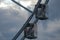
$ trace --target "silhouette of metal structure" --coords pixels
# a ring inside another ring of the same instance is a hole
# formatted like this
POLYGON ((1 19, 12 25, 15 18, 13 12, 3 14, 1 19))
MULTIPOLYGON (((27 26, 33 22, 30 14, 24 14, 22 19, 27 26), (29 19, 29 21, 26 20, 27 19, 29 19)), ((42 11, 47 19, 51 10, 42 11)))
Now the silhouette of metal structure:
MULTIPOLYGON (((35 6, 34 11, 32 11, 28 9, 19 3, 14 0, 12 0, 12 1, 23 8, 33 14, 31 14, 31 15, 27 20, 23 26, 13 38, 12 40, 16 40, 19 36, 24 30, 26 27, 27 29, 27 26, 34 15, 35 15, 36 20, 34 20, 33 25, 37 23, 39 19, 40 20, 45 20, 49 18, 44 14, 46 13, 45 10, 47 3, 48 5, 49 0, 46 0, 45 3, 46 4, 41 4, 39 3, 43 0, 38 0, 37 4, 35 6), (40 10, 38 10, 39 7, 40 10), (39 12, 41 13, 38 13, 39 12)), ((31 39, 36 39, 34 38, 35 36, 34 37, 32 36, 31 38, 31 36, 32 31, 31 33, 33 27, 34 26, 30 27, 28 32, 30 32, 25 36, 24 36, 20 39, 23 40, 27 37, 26 36, 30 37, 28 38, 30 39, 33 38, 31 39), (27 35, 31 35, 30 36, 29 36, 27 35)))

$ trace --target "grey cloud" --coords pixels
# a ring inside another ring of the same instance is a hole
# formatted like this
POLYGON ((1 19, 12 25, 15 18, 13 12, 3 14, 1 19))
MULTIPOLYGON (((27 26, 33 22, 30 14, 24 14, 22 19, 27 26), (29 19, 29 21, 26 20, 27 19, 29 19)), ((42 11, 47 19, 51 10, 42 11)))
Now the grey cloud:
MULTIPOLYGON (((0 37, 0 40, 11 40, 13 36, 14 36, 20 28, 21 28, 24 23, 26 21, 26 18, 24 18, 29 16, 26 16, 26 14, 24 13, 25 11, 24 12, 20 10, 18 11, 16 10, 11 8, 8 8, 8 9, 3 9, 3 8, 0 8, 0 31, 2 33, 2 35, 0 35, 1 37, 0 37), (24 13, 25 16, 23 17, 22 13, 24 13), (19 12, 20 11, 20 12, 19 12), (2 36, 3 35, 3 36, 2 36)), ((60 35, 60 30, 59 30, 60 28, 59 29, 55 29, 55 31, 52 30, 50 28, 47 27, 46 26, 48 25, 48 23, 51 23, 49 24, 51 26, 50 24, 52 23, 53 21, 54 23, 52 24, 52 27, 51 27, 53 29, 54 27, 53 27, 54 24, 56 25, 54 20, 57 19, 57 22, 58 22, 58 19, 60 19, 60 11, 59 10, 60 10, 60 5, 59 4, 60 4, 60 0, 50 0, 50 2, 49 2, 49 10, 48 10, 48 16, 49 16, 49 18, 48 21, 42 22, 42 21, 39 22, 40 24, 38 24, 38 27, 39 29, 38 29, 38 40, 60 40, 60 36, 59 35, 60 35), (42 28, 44 23, 44 27, 46 27, 48 30, 45 30, 42 28), (49 22, 49 21, 51 21, 49 22), (46 31, 48 31, 46 32, 46 31), (47 22, 47 23, 46 22, 47 22), (50 30, 49 30, 50 29, 50 30), (50 30, 51 30, 51 31, 50 30), (52 31, 53 31, 53 32, 52 31)), ((20 39, 19 40, 20 40, 20 39)))
POLYGON ((4 36, 0 36, 0 40, 11 40, 13 36, 11 35, 14 35, 16 32, 17 34, 17 32, 22 26, 26 20, 27 16, 25 13, 20 10, 21 11, 14 10, 16 9, 11 8, 3 9, 5 8, 0 8, 0 31, 3 35, 4 36), (24 14, 24 18, 23 15, 22 14, 24 14))
POLYGON ((56 19, 60 19, 59 16, 60 18, 59 14, 60 16, 60 10, 59 12, 60 8, 60 4, 59 6, 60 2, 59 3, 60 0, 50 0, 48 13, 50 19, 52 20, 56 19))
POLYGON ((0 0, 0 2, 3 2, 5 0, 0 0))
POLYGON ((52 21, 50 20, 48 24, 47 22, 47 28, 46 29, 42 28, 46 26, 43 26, 43 23, 41 27, 41 22, 38 26, 38 39, 45 40, 60 40, 60 20, 56 19, 58 20, 52 21))

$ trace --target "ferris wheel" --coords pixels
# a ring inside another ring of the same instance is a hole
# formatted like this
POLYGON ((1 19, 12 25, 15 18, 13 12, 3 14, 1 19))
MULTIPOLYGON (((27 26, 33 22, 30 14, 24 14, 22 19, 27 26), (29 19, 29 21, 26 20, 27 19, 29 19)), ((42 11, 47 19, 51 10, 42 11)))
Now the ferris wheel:
POLYGON ((48 18, 46 15, 46 11, 48 10, 46 10, 49 0, 38 0, 38 1, 35 6, 34 10, 32 11, 22 5, 16 1, 14 0, 12 0, 12 1, 26 10, 31 13, 33 13, 31 15, 27 20, 23 26, 13 38, 12 40, 16 40, 19 36, 20 34, 21 36, 21 34, 24 30, 24 36, 19 40, 25 40, 25 38, 32 40, 37 38, 37 22, 40 20, 47 20, 48 18), (30 23, 31 20, 34 15, 35 15, 35 19, 36 18, 33 23, 30 23))

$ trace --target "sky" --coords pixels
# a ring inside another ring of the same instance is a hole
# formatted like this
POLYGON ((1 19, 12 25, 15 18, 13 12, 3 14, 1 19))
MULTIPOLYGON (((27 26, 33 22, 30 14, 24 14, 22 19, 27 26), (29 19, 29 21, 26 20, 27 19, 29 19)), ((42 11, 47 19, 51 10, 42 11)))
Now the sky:
MULTIPOLYGON (((0 40, 12 40, 12 39, 15 35, 21 28, 25 22, 31 14, 32 13, 30 13, 17 5, 10 0, 0 0, 0 40)), ((44 21, 40 20, 39 20, 37 24, 38 28, 38 35, 37 36, 39 37, 35 40, 60 40, 60 0, 49 0, 47 13, 48 15, 48 20, 42 20, 44 21)), ((30 0, 20 0, 22 1, 17 0, 15 0, 19 2, 26 7, 31 10, 33 10, 35 3, 36 5, 37 0, 32 0, 34 1, 30 0)), ((21 36, 18 36, 20 37, 16 40, 20 40, 21 36)), ((28 40, 27 38, 26 40, 28 40)), ((22 34, 23 36, 23 33, 22 34)))

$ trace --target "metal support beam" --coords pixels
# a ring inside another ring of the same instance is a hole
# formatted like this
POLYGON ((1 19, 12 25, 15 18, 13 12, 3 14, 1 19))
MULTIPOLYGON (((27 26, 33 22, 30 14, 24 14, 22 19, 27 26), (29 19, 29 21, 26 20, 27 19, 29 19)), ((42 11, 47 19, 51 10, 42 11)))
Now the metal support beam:
POLYGON ((12 1, 23 8, 31 13, 34 13, 32 11, 22 5, 14 0, 12 0, 12 1))
MULTIPOLYGON (((41 0, 39 0, 36 5, 32 14, 25 23, 15 36, 14 36, 12 40, 16 40, 19 36, 24 30, 26 27, 26 26, 30 21, 35 13, 37 12, 38 6, 40 4, 41 0)), ((17 2, 17 4, 18 4, 18 3, 17 2)))

